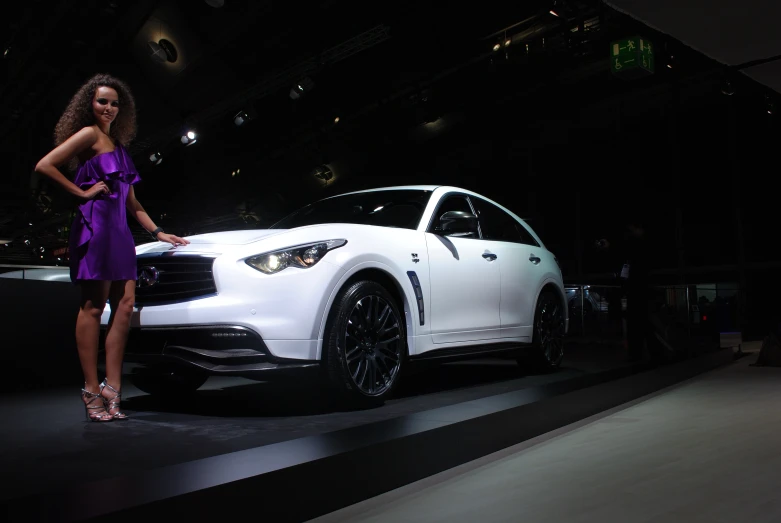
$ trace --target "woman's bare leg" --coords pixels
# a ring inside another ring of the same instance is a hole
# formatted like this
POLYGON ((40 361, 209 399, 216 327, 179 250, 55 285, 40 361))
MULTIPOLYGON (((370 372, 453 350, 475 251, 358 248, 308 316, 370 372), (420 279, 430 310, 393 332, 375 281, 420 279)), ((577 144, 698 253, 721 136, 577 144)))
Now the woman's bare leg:
POLYGON ((99 392, 99 383, 97 373, 97 366, 100 328, 100 320, 109 292, 110 282, 102 281, 81 281, 80 285, 82 294, 80 308, 76 323, 76 340, 79 357, 85 380, 85 390, 95 394, 99 392))
MULTIPOLYGON (((122 368, 125 348, 135 301, 135 288, 136 282, 132 280, 111 282, 109 293, 109 299, 111 311, 106 338, 106 382, 117 391, 121 391, 122 368)), ((111 409, 111 415, 119 409, 111 409)), ((106 392, 107 396, 114 395, 106 392)))

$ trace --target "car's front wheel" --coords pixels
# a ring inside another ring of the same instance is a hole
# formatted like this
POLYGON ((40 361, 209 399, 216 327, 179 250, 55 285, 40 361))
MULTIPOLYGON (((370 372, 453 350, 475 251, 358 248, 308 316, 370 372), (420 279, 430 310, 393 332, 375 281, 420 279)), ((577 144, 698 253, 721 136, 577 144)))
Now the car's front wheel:
POLYGON ((359 281, 342 290, 335 301, 329 316, 323 347, 324 363, 329 382, 352 400, 366 403, 379 404, 390 396, 397 384, 406 352, 406 337, 403 317, 393 297, 384 287, 373 281, 359 281))

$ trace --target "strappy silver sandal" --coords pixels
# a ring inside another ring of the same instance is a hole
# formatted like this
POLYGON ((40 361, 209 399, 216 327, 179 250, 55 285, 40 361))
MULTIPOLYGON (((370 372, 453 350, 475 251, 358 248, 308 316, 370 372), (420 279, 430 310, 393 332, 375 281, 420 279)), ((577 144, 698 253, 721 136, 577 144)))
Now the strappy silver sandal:
POLYGON ((128 418, 128 416, 121 412, 120 410, 121 393, 108 384, 106 377, 100 386, 100 396, 102 397, 106 412, 114 420, 123 420, 128 418), (115 395, 107 399, 103 394, 103 389, 107 389, 115 395), (116 409, 116 412, 112 414, 111 411, 116 409))
POLYGON ((112 421, 113 418, 106 408, 104 400, 100 393, 96 394, 82 388, 81 395, 84 402, 86 416, 88 421, 101 422, 112 421))

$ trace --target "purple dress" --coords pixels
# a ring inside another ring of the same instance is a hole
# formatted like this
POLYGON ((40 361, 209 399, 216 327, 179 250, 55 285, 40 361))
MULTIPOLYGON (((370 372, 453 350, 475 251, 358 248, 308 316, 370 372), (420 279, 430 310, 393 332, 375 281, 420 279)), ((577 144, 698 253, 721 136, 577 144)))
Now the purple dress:
POLYGON ((91 200, 81 203, 71 228, 69 243, 71 280, 75 283, 81 280, 100 280, 107 281, 137 280, 135 243, 127 221, 126 202, 130 186, 138 183, 141 179, 129 155, 119 143, 113 152, 98 154, 79 166, 74 183, 84 191, 102 180, 109 187, 110 194, 101 194, 91 200))

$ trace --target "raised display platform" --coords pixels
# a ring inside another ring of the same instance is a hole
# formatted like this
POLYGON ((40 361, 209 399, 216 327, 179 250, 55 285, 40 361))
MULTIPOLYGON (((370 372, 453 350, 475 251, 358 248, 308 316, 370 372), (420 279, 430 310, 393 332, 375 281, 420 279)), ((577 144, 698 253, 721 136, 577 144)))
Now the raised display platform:
MULTIPOLYGON (((647 370, 626 365, 572 376, 414 412, 400 416, 214 456, 154 468, 155 455, 149 455, 149 467, 93 481, 72 481, 69 485, 21 496, 4 502, 5 521, 75 521, 109 517, 114 521, 132 521, 159 516, 198 520, 238 517, 251 513, 270 521, 303 521, 330 512, 529 439, 654 392, 735 360, 734 350, 724 349, 689 360, 647 370)), ((133 426, 115 423, 105 427, 118 436, 133 426)), ((111 468, 112 454, 101 456, 104 467, 111 468)), ((121 454, 124 448, 120 436, 114 452, 121 454)), ((34 467, 28 471, 33 478, 43 472, 34 467)), ((430 393, 409 401, 425 402, 430 393)), ((153 430, 145 438, 156 438, 153 430)), ((144 437, 136 433, 134 441, 144 437)))

